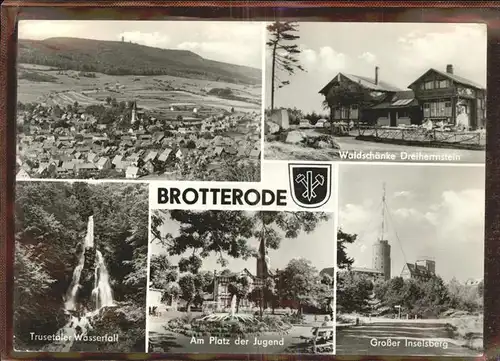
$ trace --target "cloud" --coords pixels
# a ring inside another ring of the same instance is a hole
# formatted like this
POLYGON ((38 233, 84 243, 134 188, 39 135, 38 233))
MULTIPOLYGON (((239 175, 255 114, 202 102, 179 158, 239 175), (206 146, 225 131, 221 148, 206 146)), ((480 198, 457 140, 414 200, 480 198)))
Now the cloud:
POLYGON ((253 67, 261 68, 262 63, 260 55, 262 52, 256 51, 255 47, 248 46, 248 43, 236 43, 221 41, 204 42, 188 41, 187 42, 183 42, 177 45, 176 48, 182 50, 189 50, 194 52, 203 57, 210 59, 216 59, 220 61, 237 64, 248 64, 248 59, 253 58, 256 60, 252 62, 253 67))
POLYGON ((458 192, 452 191, 444 191, 441 198, 441 203, 431 206, 424 216, 428 223, 436 228, 436 237, 454 244, 463 243, 478 242, 478 237, 482 238, 484 230, 484 219, 485 197, 484 190, 476 189, 471 189, 458 192))
MULTIPOLYGON (((456 259, 465 259, 474 255, 482 255, 482 246, 484 238, 484 189, 468 189, 459 191, 446 190, 441 193, 440 197, 431 202, 416 202, 422 197, 416 197, 414 192, 404 191, 396 192, 405 204, 399 208, 393 207, 386 220, 385 235, 393 247, 393 272, 400 272, 403 262, 414 260, 420 256, 429 255, 435 257, 439 265, 439 271, 441 275, 448 279, 455 275, 465 279, 481 271, 482 258, 477 256, 467 266, 459 270, 455 267, 447 266, 446 260, 452 257, 456 259), (410 195, 414 198, 404 198, 410 195)), ((358 235, 357 241, 353 244, 347 246, 348 255, 355 258, 355 266, 370 267, 372 260, 371 245, 380 237, 381 223, 381 209, 374 203, 348 203, 339 210, 339 222, 344 232, 358 235)))
POLYGON ((317 50, 301 47, 302 51, 300 55, 300 59, 307 71, 316 70, 322 72, 326 71, 330 73, 336 72, 340 71, 346 67, 347 57, 344 53, 338 52, 329 46, 323 46, 317 50))
POLYGON ((164 34, 157 32, 145 32, 135 31, 133 32, 123 32, 117 36, 117 40, 119 40, 123 37, 125 41, 132 41, 133 43, 137 43, 143 45, 154 47, 164 48, 169 46, 171 41, 170 37, 164 34))
POLYGON ((405 219, 412 219, 412 221, 415 221, 420 218, 420 219, 424 217, 423 216, 421 212, 416 209, 412 208, 398 208, 393 212, 395 216, 405 219))
POLYGON ((393 197, 396 198, 413 198, 414 196, 412 192, 408 191, 397 191, 399 192, 394 192, 393 197))
POLYGON ((373 54, 369 52, 365 52, 358 57, 358 58, 365 61, 366 62, 370 64, 374 64, 377 59, 377 57, 373 54))
POLYGON ((249 41, 253 43, 257 40, 262 40, 263 34, 263 27, 258 23, 246 22, 242 23, 224 22, 209 22, 204 28, 205 36, 208 41, 238 42, 243 43, 249 41))
POLYGON ((426 32, 415 30, 399 37, 398 41, 401 46, 401 52, 398 63, 408 68, 418 69, 432 67, 444 70, 447 64, 456 64, 457 72, 468 78, 480 78, 485 85, 486 79, 486 75, 484 69, 486 62, 486 26, 477 24, 436 24, 435 30, 426 32), (469 54, 474 54, 474 61, 472 61, 469 54), (484 63, 478 67, 478 61, 484 63), (478 73, 481 70, 484 74, 478 73))
POLYGON ((76 36, 71 33, 78 29, 83 38, 84 31, 84 24, 79 22, 75 23, 66 21, 56 21, 34 20, 23 20, 19 22, 18 29, 18 34, 19 38, 24 39, 42 40, 47 38, 65 36, 76 36), (67 34, 72 34, 73 35, 65 35, 67 34))

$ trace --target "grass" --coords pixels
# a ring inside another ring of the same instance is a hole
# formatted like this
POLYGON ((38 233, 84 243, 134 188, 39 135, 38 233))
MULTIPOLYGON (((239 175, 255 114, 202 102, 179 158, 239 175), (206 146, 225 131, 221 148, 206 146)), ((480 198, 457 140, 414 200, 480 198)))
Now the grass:
MULTIPOLYGON (((18 77, 18 101, 23 103, 36 102, 46 102, 63 105, 77 101, 82 104, 86 101, 67 99, 66 96, 77 98, 77 94, 83 95, 89 103, 100 103, 109 96, 117 99, 118 101, 136 99, 139 106, 148 109, 168 108, 170 103, 192 102, 205 107, 215 107, 230 110, 232 106, 238 111, 244 111, 249 112, 253 111, 260 112, 259 102, 261 98, 261 87, 251 87, 238 84, 232 84, 215 81, 182 78, 165 75, 161 76, 140 76, 141 82, 135 81, 138 76, 113 76, 97 73, 95 78, 80 77, 79 79, 72 77, 77 72, 67 71, 60 73, 48 70, 37 70, 38 79, 53 79, 54 82, 42 82, 30 77, 18 77), (244 94, 246 101, 227 100, 206 94, 208 89, 229 87, 239 94, 244 94), (168 82, 175 86, 176 91, 162 89, 162 82, 168 82), (118 89, 106 90, 107 86, 113 88, 117 82, 124 87, 118 89)), ((27 73, 24 71, 19 74, 27 73)))
POLYGON ((473 349, 482 349, 483 324, 484 316, 482 315, 469 315, 467 316, 459 317, 446 320, 449 330, 453 332, 454 338, 464 341, 466 346, 473 349), (481 338, 481 342, 477 341, 481 338))

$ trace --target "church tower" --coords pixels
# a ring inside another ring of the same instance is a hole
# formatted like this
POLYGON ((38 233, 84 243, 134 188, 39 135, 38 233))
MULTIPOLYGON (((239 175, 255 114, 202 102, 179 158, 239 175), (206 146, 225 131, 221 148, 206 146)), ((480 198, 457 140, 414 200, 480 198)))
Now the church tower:
POLYGON ((137 103, 135 100, 132 107, 131 120, 131 124, 133 124, 137 121, 136 117, 137 107, 137 103))
POLYGON ((261 239, 257 256, 257 264, 256 277, 259 278, 265 278, 267 277, 269 273, 268 266, 268 259, 265 244, 265 238, 261 239))

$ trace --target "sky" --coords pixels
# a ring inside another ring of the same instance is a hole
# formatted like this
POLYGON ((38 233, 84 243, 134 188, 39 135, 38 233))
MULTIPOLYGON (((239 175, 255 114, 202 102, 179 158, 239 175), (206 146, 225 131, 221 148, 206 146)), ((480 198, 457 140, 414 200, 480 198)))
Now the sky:
POLYGON ((356 165, 342 165, 340 174, 339 209, 339 224, 344 232, 358 234, 358 241, 348 247, 348 255, 354 258, 356 267, 372 267, 372 245, 380 236, 382 214, 380 206, 383 192, 383 184, 386 183, 386 200, 390 213, 385 217, 387 226, 385 237, 391 245, 392 269, 392 276, 400 275, 406 258, 407 263, 413 263, 422 256, 432 257, 436 262, 436 272, 445 280, 455 278, 461 281, 484 278, 484 230, 485 184, 484 167, 400 165, 371 165, 363 167, 356 165))
MULTIPOLYGON (((486 83, 486 25, 478 24, 409 23, 300 23, 296 35, 301 36, 296 42, 302 51, 299 58, 307 72, 299 72, 289 77, 280 73, 281 78, 289 80, 291 84, 275 91, 275 106, 286 107, 296 107, 306 112, 315 111, 324 112, 321 104, 324 98, 318 92, 339 72, 374 78, 375 66, 379 66, 379 79, 404 89, 431 67, 445 71, 447 64, 453 64, 455 74, 473 81, 485 87, 486 83)), ((271 58, 269 48, 266 52, 266 90, 271 88, 271 58)), ((270 104, 270 92, 266 92, 267 104, 270 104)))
POLYGON ((28 39, 41 40, 52 37, 72 37, 105 40, 120 41, 123 35, 125 40, 143 45, 168 49, 175 49, 190 50, 208 59, 235 64, 249 66, 260 69, 262 68, 263 55, 263 26, 256 22, 184 21, 82 21, 72 20, 68 21, 24 20, 19 23, 19 39, 28 39))
MULTIPOLYGON (((282 239, 279 250, 269 250, 270 265, 272 269, 284 269, 290 260, 300 258, 309 259, 319 272, 323 268, 333 267, 335 260, 335 242, 334 238, 335 230, 334 218, 332 214, 328 221, 321 223, 312 233, 308 234, 301 233, 296 239, 282 239)), ((227 267, 222 267, 217 262, 217 258, 212 255, 203 260, 203 264, 202 269, 211 271, 215 270, 220 271, 228 267, 231 271, 238 272, 246 268, 255 275, 256 269, 256 258, 250 258, 246 260, 238 259, 228 258, 229 262, 227 267)), ((161 230, 163 234, 170 233, 174 236, 178 236, 179 223, 173 220, 168 217, 164 216, 165 222, 161 230)), ((150 248, 151 254, 167 254, 166 250, 160 244, 153 242, 150 248)), ((256 239, 250 241, 251 246, 258 247, 258 241, 256 239)), ((173 255, 170 259, 175 263, 181 258, 173 255)))

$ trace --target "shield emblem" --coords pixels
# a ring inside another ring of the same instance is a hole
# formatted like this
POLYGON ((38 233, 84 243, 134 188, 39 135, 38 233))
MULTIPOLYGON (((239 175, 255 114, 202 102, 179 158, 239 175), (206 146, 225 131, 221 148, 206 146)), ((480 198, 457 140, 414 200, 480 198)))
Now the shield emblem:
POLYGON ((293 201, 298 205, 304 208, 317 208, 322 206, 329 201, 331 193, 331 183, 332 167, 331 165, 309 164, 289 164, 290 190, 293 201))

